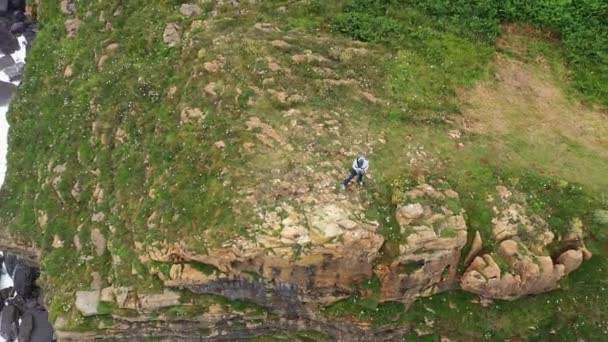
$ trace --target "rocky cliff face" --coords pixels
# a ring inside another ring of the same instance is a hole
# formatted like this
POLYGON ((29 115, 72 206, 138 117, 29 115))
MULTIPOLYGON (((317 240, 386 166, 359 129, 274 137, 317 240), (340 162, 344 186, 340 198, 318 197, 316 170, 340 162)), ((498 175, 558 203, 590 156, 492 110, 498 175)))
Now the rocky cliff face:
POLYGON ((489 298, 506 299, 516 299, 526 295, 543 293, 558 288, 560 279, 579 267, 584 260, 591 258, 591 252, 584 246, 582 224, 579 219, 574 218, 566 235, 557 239, 548 224, 540 217, 527 214, 527 206, 524 195, 515 193, 502 186, 498 186, 496 199, 491 199, 495 216, 492 221, 493 243, 498 249, 490 253, 484 253, 474 258, 462 277, 461 284, 463 289, 489 298), (548 247, 553 244, 561 251, 554 260, 549 253, 548 247))

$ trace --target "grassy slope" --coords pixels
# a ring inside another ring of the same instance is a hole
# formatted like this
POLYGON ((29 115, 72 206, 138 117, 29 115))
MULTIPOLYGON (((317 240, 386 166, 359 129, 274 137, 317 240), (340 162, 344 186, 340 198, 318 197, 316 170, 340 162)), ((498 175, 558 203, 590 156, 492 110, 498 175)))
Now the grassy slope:
MULTIPOLYGON (((366 58, 333 55, 328 65, 339 79, 356 79, 362 88, 387 102, 379 106, 362 100, 355 86, 326 87, 318 74, 308 65, 291 65, 290 56, 308 50, 327 57, 352 45, 348 38, 331 33, 332 18, 341 12, 341 2, 300 2, 287 6, 288 13, 277 12, 286 1, 264 1, 238 18, 230 7, 220 8, 220 18, 211 29, 190 32, 192 38, 179 49, 168 49, 161 41, 166 22, 177 22, 185 31, 192 21, 177 14, 178 1, 135 1, 102 3, 78 3, 83 23, 77 39, 66 39, 58 4, 43 3, 40 12, 43 27, 29 61, 26 79, 12 107, 9 172, 0 207, 2 224, 43 247, 46 286, 50 290, 52 315, 70 313, 74 327, 89 328, 92 322, 80 319, 72 307, 73 291, 89 286, 89 273, 96 270, 116 284, 132 285, 143 291, 160 286, 136 260, 135 242, 188 239, 194 249, 204 249, 245 233, 253 218, 246 204, 238 205, 239 190, 264 183, 273 170, 290 171, 304 152, 297 147, 311 142, 311 136, 288 135, 289 142, 297 148, 293 154, 257 147, 253 154, 240 147, 255 140, 254 133, 245 129, 245 121, 254 114, 277 128, 290 122, 281 113, 289 107, 266 95, 256 95, 255 88, 266 89, 261 80, 273 75, 277 88, 304 95, 308 101, 294 106, 305 112, 340 112, 341 136, 324 136, 310 163, 342 157, 332 140, 347 146, 355 135, 369 141, 383 136, 387 143, 373 152, 373 179, 370 192, 361 199, 369 205, 369 215, 381 219, 392 217, 391 186, 419 176, 445 179, 462 194, 471 231, 489 232, 490 211, 484 200, 498 182, 507 182, 529 194, 533 207, 557 228, 564 228, 572 216, 582 216, 590 230, 595 258, 565 282, 563 291, 486 308, 471 304, 471 296, 455 292, 420 301, 408 313, 399 304, 351 300, 327 309, 327 313, 340 316, 349 315, 383 324, 396 320, 422 326, 425 316, 434 320, 439 333, 476 339, 519 337, 544 338, 554 328, 560 337, 598 337, 606 328, 605 296, 607 267, 604 228, 592 223, 591 212, 607 203, 601 196, 608 183, 601 175, 607 161, 582 148, 574 148, 556 163, 549 159, 538 162, 539 155, 518 132, 509 132, 501 139, 482 133, 465 135, 465 148, 459 149, 446 133, 456 125, 464 108, 456 93, 473 86, 480 80, 492 80, 496 50, 492 41, 471 37, 445 23, 439 25, 424 12, 413 8, 393 13, 394 19, 406 29, 400 39, 367 46, 370 53, 366 58), (93 255, 89 236, 92 228, 98 228, 111 240, 110 253, 123 261, 114 263, 109 254, 84 261, 84 255, 93 255), (184 106, 199 108, 207 114, 204 126, 180 125, 179 114, 184 106), (224 71, 214 75, 204 72, 203 63, 216 60, 221 54, 226 60, 224 71), (422 145, 433 159, 412 166, 408 154, 422 145), (96 64, 105 47, 114 42, 121 45, 100 71, 96 64), (293 77, 268 71, 267 56, 290 69, 293 77), (284 32, 261 33, 252 28, 256 22, 270 22, 284 32), (270 46, 270 40, 293 36, 288 52, 270 46), (52 168, 65 162, 66 168, 55 190, 46 182, 57 177, 52 168), (214 81, 222 88, 217 99, 204 94, 203 87, 214 81), (113 138, 118 127, 127 132, 128 140, 120 145, 113 138), (72 198, 69 191, 78 182, 82 190, 79 202, 72 198), (85 247, 82 253, 75 252, 72 242, 76 233, 85 247), (92 214, 105 212, 106 224, 91 223, 92 214), (98 19, 102 10, 114 29, 108 32, 98 19), (54 249, 50 246, 56 234, 69 248, 54 249), (41 210, 49 215, 48 225, 41 230, 38 220, 41 210), (66 81, 62 71, 72 63, 75 75, 66 81), (104 190, 104 199, 98 202, 92 196, 98 186, 104 190), (221 139, 228 146, 222 152, 212 146, 221 139), (171 85, 179 88, 173 99, 166 95, 171 85), (156 223, 147 224, 152 213, 156 213, 156 223), (547 169, 553 178, 538 175, 547 169), (97 134, 92 132, 95 121, 100 128, 97 134), (553 179, 581 182, 581 186, 553 179), (100 142, 106 133, 108 144, 100 142)), ((568 90, 568 76, 559 73, 564 64, 562 56, 539 48, 537 54, 548 59, 568 90)), ((553 151, 552 140, 541 141, 541 151, 553 151)), ((391 222, 382 228, 389 239, 395 236, 391 222)), ((373 281, 364 286, 377 287, 373 281)))

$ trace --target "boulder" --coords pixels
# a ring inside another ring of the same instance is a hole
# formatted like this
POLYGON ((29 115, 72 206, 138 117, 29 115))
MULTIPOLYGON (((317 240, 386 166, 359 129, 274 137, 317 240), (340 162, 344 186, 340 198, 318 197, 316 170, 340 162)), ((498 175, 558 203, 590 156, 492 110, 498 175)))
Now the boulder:
POLYGON ((575 250, 571 249, 563 253, 558 257, 557 262, 560 264, 564 265, 565 269, 564 271, 566 275, 579 268, 583 261, 583 252, 580 250, 575 250))
POLYGON ((27 26, 26 25, 24 22, 16 22, 11 25, 10 30, 11 33, 17 35, 23 34, 25 31, 27 26))
POLYGON ((2 70, 15 64, 15 62, 11 56, 10 55, 7 55, 0 57, 0 70, 2 70))
POLYGON ((166 45, 171 48, 178 46, 181 40, 179 29, 179 26, 175 23, 168 23, 165 28, 163 35, 163 40, 166 45))
POLYGON ((21 10, 18 10, 13 12, 13 17, 15 20, 16 21, 21 22, 25 22, 27 18, 26 17, 25 13, 21 10))
POLYGON ((9 9, 9 0, 0 0, 0 15, 5 15, 8 13, 9 9))
POLYGON ((465 259, 465 266, 468 266, 473 260, 481 251, 483 247, 483 244, 481 236, 479 232, 480 231, 476 231, 475 236, 472 242, 471 248, 465 259))
POLYGON ((10 55, 19 49, 19 43, 17 39, 14 35, 10 33, 9 29, 0 24, 0 52, 6 55, 10 55))
POLYGON ((23 341, 27 342, 31 341, 31 337, 33 328, 33 316, 31 312, 29 311, 25 311, 21 317, 21 322, 18 329, 18 341, 23 341))
POLYGON ((67 37, 69 38, 73 38, 76 36, 79 29, 81 25, 81 21, 79 19, 75 18, 70 18, 72 19, 67 19, 64 23, 65 28, 67 32, 67 37))
POLYGON ((99 229, 95 228, 91 230, 91 240, 95 248, 95 252, 97 256, 101 256, 105 253, 106 247, 107 242, 106 239, 100 231, 99 229))
POLYGON ((409 204, 401 207, 397 210, 396 217, 397 221, 400 226, 406 226, 416 219, 420 217, 424 214, 424 209, 420 203, 415 203, 413 204, 409 204))
POLYGON ((76 7, 75 4, 73 0, 61 0, 60 5, 60 9, 62 14, 67 16, 74 15, 76 11, 76 7))
POLYGON ((40 307, 31 312, 33 321, 33 329, 31 333, 31 342, 42 341, 53 341, 54 332, 53 328, 49 321, 49 316, 47 311, 40 307))
POLYGON ((91 316, 99 314, 97 310, 99 304, 100 298, 100 290, 95 290, 93 291, 76 291, 76 300, 75 305, 78 310, 85 316, 91 316))
POLYGON ((7 341, 15 341, 17 335, 18 327, 19 311, 17 307, 13 305, 6 305, 0 313, 0 337, 7 341))
POLYGON ((24 0, 10 0, 9 5, 10 3, 10 9, 14 11, 17 10, 24 11, 25 9, 26 1, 24 0))
POLYGON ((15 291, 23 298, 30 298, 36 295, 34 292, 35 288, 35 281, 38 276, 38 271, 28 265, 22 260, 18 260, 18 261, 13 271, 12 276, 15 291))
POLYGON ((156 294, 144 294, 139 296, 140 305, 142 309, 147 310, 155 310, 166 307, 180 305, 180 294, 171 290, 165 289, 162 293, 156 294))
POLYGON ((16 90, 16 86, 14 84, 1 81, 0 82, 0 106, 6 106, 9 104, 13 94, 16 90))
POLYGON ((22 79, 25 65, 25 63, 20 62, 8 67, 3 70, 5 74, 9 77, 10 81, 13 82, 18 81, 22 79))
POLYGON ((202 10, 198 5, 192 4, 182 4, 179 11, 183 15, 189 17, 194 16, 198 16, 202 14, 202 10))

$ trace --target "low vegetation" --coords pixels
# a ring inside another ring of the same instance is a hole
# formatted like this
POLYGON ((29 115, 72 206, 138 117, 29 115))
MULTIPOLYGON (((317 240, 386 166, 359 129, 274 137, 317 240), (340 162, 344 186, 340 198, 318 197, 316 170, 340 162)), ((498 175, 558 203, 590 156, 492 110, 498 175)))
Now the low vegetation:
MULTIPOLYGON (((496 301, 483 308, 472 295, 454 291, 419 300, 409 309, 398 303, 378 303, 379 284, 375 278, 357 286, 358 295, 322 310, 329 317, 370 322, 374 325, 410 324, 431 340, 444 336, 471 340, 520 339, 602 340, 608 333, 608 223, 597 218, 597 211, 608 209, 607 147, 608 61, 608 5, 599 0, 571 2, 488 1, 482 2, 432 0, 266 1, 234 7, 208 1, 200 18, 184 17, 177 12, 182 0, 77 2, 82 24, 76 39, 67 38, 58 3, 44 2, 39 6, 41 29, 28 61, 25 80, 12 106, 8 178, 1 195, 0 224, 14 235, 42 247, 42 266, 52 317, 67 316, 74 330, 98 327, 100 318, 82 319, 73 306, 74 292, 89 285, 91 271, 99 272, 105 281, 143 291, 157 290, 163 285, 149 271, 153 266, 168 274, 168 265, 140 263, 138 251, 157 241, 185 241, 192 250, 203 252, 238 237, 247 237, 260 219, 258 210, 289 198, 272 182, 281 175, 293 175, 293 184, 307 186, 299 172, 311 166, 317 174, 332 176, 337 187, 354 154, 365 153, 371 158, 371 174, 366 190, 347 193, 365 206, 367 216, 382 223, 380 229, 387 241, 385 251, 389 260, 391 243, 400 238, 393 197, 400 189, 424 180, 448 184, 461 195, 450 210, 465 210, 469 230, 489 237, 493 211, 486 200, 500 183, 526 194, 530 210, 544 218, 559 235, 575 216, 582 220, 594 257, 563 282, 561 290, 513 302, 496 301), (168 22, 178 23, 182 40, 176 49, 163 43, 163 32, 168 22), (97 255, 91 231, 98 228, 107 239, 107 252, 97 255), (278 137, 269 143, 260 142, 259 135, 274 137, 252 117, 270 125, 278 137), (191 109, 199 109, 204 122, 188 114, 191 109), (119 44, 114 55, 107 51, 111 43, 119 44)), ((165 314, 177 318, 201 312, 218 298, 192 295, 193 308, 173 307, 165 314)), ((301 332, 303 338, 315 339, 316 332, 301 332)), ((116 309, 103 307, 104 314, 116 309)))

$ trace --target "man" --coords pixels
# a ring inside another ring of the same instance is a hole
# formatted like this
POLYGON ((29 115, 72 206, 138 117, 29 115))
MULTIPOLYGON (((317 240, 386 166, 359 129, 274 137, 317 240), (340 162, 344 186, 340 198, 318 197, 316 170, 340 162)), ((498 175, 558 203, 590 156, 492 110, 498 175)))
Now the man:
POLYGON ((346 189, 351 181, 355 176, 358 176, 358 181, 359 185, 363 186, 363 179, 368 170, 369 166, 369 162, 364 156, 360 156, 353 161, 353 162, 350 176, 344 181, 342 186, 342 190, 346 190, 346 189))

